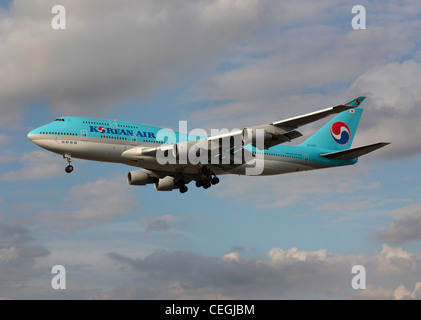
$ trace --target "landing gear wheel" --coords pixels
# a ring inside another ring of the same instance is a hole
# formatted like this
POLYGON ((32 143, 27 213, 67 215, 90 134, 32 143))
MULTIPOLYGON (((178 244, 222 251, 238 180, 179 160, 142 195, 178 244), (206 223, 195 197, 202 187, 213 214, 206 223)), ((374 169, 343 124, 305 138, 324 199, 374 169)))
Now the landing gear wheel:
POLYGON ((188 187, 184 185, 179 188, 180 193, 184 193, 188 191, 188 187))
POLYGON ((66 165, 65 170, 67 173, 71 173, 73 171, 74 167, 70 164, 71 162, 71 156, 67 154, 64 154, 63 157, 66 161, 66 165))
POLYGON ((218 177, 210 170, 206 167, 205 166, 200 168, 199 174, 201 178, 201 180, 196 181, 196 186, 199 187, 203 186, 204 189, 207 189, 214 185, 218 184, 220 181, 218 177))
POLYGON ((211 186, 211 182, 208 180, 206 180, 203 185, 203 188, 206 189, 210 188, 211 186))
POLYGON ((215 176, 215 177, 211 179, 211 184, 214 185, 218 184, 220 181, 220 179, 215 176))

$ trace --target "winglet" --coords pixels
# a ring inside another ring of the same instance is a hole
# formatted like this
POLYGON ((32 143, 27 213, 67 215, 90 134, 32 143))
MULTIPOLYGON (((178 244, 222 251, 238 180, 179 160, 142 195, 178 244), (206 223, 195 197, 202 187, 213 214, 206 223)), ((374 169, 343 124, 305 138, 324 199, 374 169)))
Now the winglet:
POLYGON ((356 107, 357 107, 364 101, 366 97, 359 97, 345 104, 345 106, 356 107))

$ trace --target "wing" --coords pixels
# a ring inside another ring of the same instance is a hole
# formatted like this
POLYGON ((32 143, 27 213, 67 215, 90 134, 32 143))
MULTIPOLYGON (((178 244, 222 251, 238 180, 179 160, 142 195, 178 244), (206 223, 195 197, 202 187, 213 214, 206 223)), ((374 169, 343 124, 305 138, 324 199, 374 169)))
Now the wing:
MULTIPOLYGON (((159 159, 160 155, 171 155, 177 160, 183 158, 187 159, 187 154, 205 155, 205 161, 190 165, 197 165, 197 170, 184 171, 179 162, 170 165, 173 170, 164 170, 168 167, 162 166, 160 170, 154 169, 145 169, 129 172, 127 180, 130 185, 139 185, 154 184, 157 191, 169 191, 175 189, 179 189, 181 193, 187 192, 187 183, 195 181, 198 188, 202 186, 206 189, 219 181, 214 172, 215 167, 221 172, 228 172, 242 165, 247 166, 254 163, 246 159, 253 159, 253 154, 244 147, 249 144, 256 146, 256 139, 263 130, 264 148, 268 148, 297 138, 303 135, 295 129, 307 124, 321 119, 333 114, 339 113, 349 109, 358 107, 365 98, 360 97, 346 104, 336 106, 300 116, 231 132, 210 137, 204 137, 198 140, 178 142, 171 144, 165 144, 152 148, 138 146, 127 150, 122 153, 123 157, 137 162, 149 158, 159 159)), ((347 159, 351 157, 359 156, 386 145, 381 143, 354 149, 346 152, 338 152, 320 155, 323 157, 333 159, 347 159)))
POLYGON ((276 122, 269 124, 287 130, 291 130, 310 123, 317 121, 330 115, 340 113, 347 110, 358 107, 365 98, 366 97, 360 97, 353 100, 343 105, 339 105, 311 113, 296 117, 276 122))
POLYGON ((234 137, 241 134, 242 140, 244 144, 252 143, 255 147, 253 140, 256 140, 257 129, 263 129, 264 145, 264 149, 286 142, 290 142, 292 140, 302 136, 302 134, 298 131, 296 129, 304 125, 317 121, 330 115, 335 114, 354 108, 358 107, 365 98, 366 97, 359 97, 345 104, 332 107, 284 120, 274 122, 267 124, 250 127, 228 134, 216 136, 208 138, 209 141, 226 138, 228 136, 232 136, 234 137))
POLYGON ((122 153, 123 157, 134 160, 144 157, 156 157, 159 152, 172 154, 176 158, 187 155, 191 148, 195 148, 197 153, 204 152, 208 154, 208 162, 213 164, 217 162, 214 158, 219 158, 227 169, 232 168, 232 164, 243 164, 245 159, 238 156, 244 152, 237 152, 242 150, 244 146, 250 144, 261 149, 266 149, 276 145, 295 139, 303 135, 296 129, 302 126, 321 119, 333 114, 337 114, 346 110, 358 107, 365 97, 359 97, 343 105, 339 105, 288 119, 274 122, 267 124, 250 127, 228 133, 205 138, 199 140, 180 142, 169 145, 163 145, 156 147, 149 148, 141 147, 134 147, 122 153), (263 134, 264 141, 263 146, 257 146, 259 131, 263 134))

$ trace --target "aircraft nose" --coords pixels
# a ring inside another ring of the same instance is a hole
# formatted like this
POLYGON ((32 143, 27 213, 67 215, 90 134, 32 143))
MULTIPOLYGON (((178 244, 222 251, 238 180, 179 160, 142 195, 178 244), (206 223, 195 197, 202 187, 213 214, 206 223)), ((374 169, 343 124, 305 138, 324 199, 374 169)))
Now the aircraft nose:
POLYGON ((36 143, 35 138, 36 140, 36 136, 39 134, 39 130, 37 129, 35 129, 31 131, 27 134, 28 139, 35 143, 36 143))
POLYGON ((35 136, 35 130, 30 131, 27 135, 28 139, 32 141, 33 141, 33 140, 35 136))

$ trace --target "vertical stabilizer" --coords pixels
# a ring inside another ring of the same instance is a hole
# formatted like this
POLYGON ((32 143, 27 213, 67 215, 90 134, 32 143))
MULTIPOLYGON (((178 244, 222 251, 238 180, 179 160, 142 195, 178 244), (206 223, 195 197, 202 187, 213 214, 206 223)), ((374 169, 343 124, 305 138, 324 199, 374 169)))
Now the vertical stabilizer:
MULTIPOLYGON (((333 119, 320 129, 302 144, 304 146, 310 146, 335 151, 339 151, 346 150, 350 148, 358 126, 363 110, 360 108, 354 108, 340 113, 333 118, 333 119)), ((351 102, 352 104, 355 100, 351 102)))

